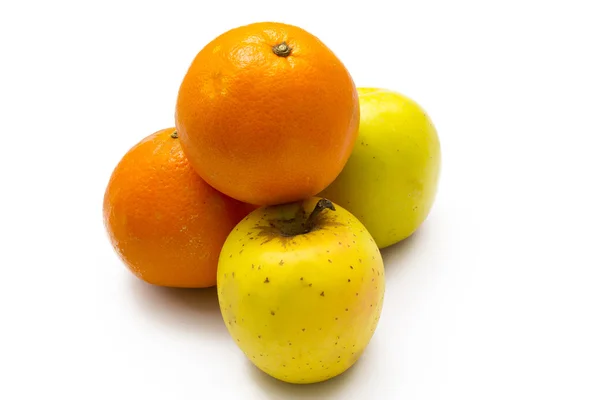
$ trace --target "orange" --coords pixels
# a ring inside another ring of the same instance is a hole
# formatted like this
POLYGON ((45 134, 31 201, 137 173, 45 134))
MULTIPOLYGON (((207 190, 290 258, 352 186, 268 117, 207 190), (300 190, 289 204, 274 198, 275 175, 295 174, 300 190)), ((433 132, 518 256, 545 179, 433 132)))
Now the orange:
POLYGON ((196 55, 181 83, 177 97, 175 117, 183 149, 193 167, 206 182, 227 195, 248 203, 262 205, 283 203, 307 198, 320 192, 338 176, 349 157, 357 136, 359 117, 358 96, 352 77, 342 63, 331 50, 316 37, 301 28, 281 23, 256 23, 233 29, 215 38, 196 55))
POLYGON ((105 192, 103 207, 104 221, 113 247, 129 269, 142 280, 155 285, 178 287, 208 287, 216 285, 216 272, 219 253, 227 236, 237 223, 254 208, 222 194, 204 182, 193 170, 184 155, 174 127, 157 132, 147 137, 129 150, 114 169, 105 192))

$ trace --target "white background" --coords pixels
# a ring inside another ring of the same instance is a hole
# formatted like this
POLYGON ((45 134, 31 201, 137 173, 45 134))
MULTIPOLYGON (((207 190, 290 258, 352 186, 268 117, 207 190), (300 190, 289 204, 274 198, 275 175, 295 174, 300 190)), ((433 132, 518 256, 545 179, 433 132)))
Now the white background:
POLYGON ((0 8, 0 250, 0 399, 7 399, 255 399, 600 399, 600 263, 599 250, 600 23, 595 1, 363 1, 359 2, 247 1, 134 3, 129 1, 74 2, 56 1, 2 1, 0 8), (191 60, 204 44, 229 28, 266 19, 297 24, 318 36, 344 61, 358 85, 395 89, 415 99, 428 111, 438 129, 442 144, 443 164, 439 195, 430 217, 414 237, 384 251, 387 274, 385 306, 378 329, 362 359, 344 375, 322 384, 298 387, 276 381, 254 369, 231 340, 221 320, 214 290, 183 291, 153 288, 133 278, 113 252, 102 225, 102 198, 109 175, 121 156, 142 137, 173 124, 174 104, 179 84, 191 60))

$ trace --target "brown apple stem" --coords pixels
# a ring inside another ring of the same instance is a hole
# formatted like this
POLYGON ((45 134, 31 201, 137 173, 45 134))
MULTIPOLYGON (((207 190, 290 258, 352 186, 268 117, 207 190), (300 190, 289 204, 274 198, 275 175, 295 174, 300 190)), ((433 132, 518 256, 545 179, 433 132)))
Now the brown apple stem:
POLYGON ((291 47, 284 41, 272 47, 273 52, 278 56, 281 57, 286 57, 290 55, 292 51, 291 47))
POLYGON ((328 209, 335 211, 335 208, 332 202, 328 199, 322 198, 316 204, 313 210, 309 216, 306 220, 303 225, 304 233, 310 232, 314 227, 318 216, 323 210, 328 209))

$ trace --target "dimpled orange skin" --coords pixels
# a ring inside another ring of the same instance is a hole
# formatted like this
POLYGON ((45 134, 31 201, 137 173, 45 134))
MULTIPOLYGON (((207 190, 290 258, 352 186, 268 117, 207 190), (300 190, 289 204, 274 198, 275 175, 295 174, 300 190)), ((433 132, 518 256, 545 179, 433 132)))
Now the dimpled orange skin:
POLYGON ((105 192, 103 207, 104 222, 114 249, 129 269, 139 278, 151 284, 163 286, 197 288, 215 286, 218 259, 221 248, 227 236, 236 224, 255 207, 239 202, 220 193, 203 181, 191 167, 184 155, 178 138, 171 137, 176 129, 168 128, 148 136, 128 151, 113 171, 105 192))
POLYGON ((344 65, 318 38, 298 27, 280 23, 255 23, 228 31, 207 44, 195 57, 180 86, 176 106, 175 118, 183 149, 194 168, 204 180, 223 193, 247 203, 262 205, 278 204, 307 198, 319 192, 331 183, 341 171, 349 157, 358 133, 359 115, 358 97, 354 82, 344 65), (273 50, 281 44, 279 55, 273 50))

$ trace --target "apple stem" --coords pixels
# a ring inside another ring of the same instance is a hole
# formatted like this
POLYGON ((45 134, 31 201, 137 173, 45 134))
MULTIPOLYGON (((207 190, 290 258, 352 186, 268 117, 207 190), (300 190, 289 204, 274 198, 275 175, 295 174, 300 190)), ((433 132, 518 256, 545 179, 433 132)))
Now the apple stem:
POLYGON ((335 211, 335 208, 332 202, 328 199, 322 198, 316 204, 313 210, 303 225, 304 233, 308 233, 313 229, 316 222, 317 217, 323 210, 328 209, 335 211))
POLYGON ((284 41, 284 42, 278 44, 272 47, 273 52, 278 56, 281 57, 286 57, 290 55, 292 50, 290 46, 284 41))

